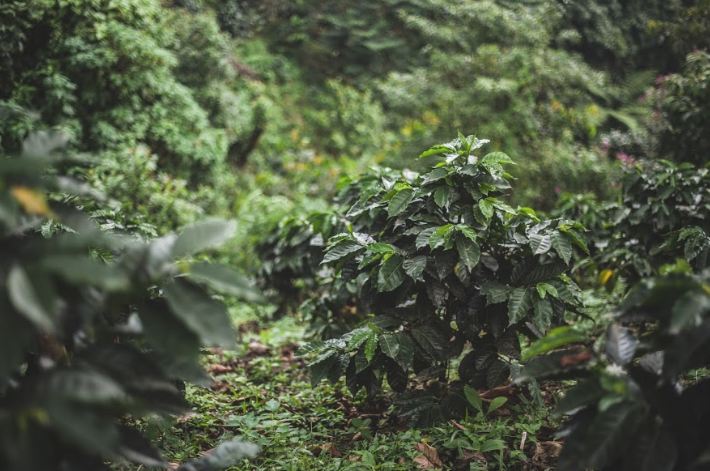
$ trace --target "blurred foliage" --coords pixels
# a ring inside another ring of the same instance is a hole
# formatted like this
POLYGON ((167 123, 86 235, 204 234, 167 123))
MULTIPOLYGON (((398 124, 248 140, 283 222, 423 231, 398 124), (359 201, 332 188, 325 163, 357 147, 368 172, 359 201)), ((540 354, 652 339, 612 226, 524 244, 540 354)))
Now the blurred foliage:
MULTIPOLYGON (((87 186, 51 170, 64 159, 54 151, 67 140, 60 133, 32 133, 24 143, 21 156, 0 155, 0 236, 2 248, 0 306, 0 465, 2 469, 36 471, 51 469, 107 470, 106 461, 127 461, 150 467, 167 467, 158 450, 133 427, 129 419, 153 414, 166 415, 185 412, 189 408, 178 387, 178 379, 202 383, 209 380, 199 363, 200 345, 234 347, 237 339, 224 306, 211 295, 215 292, 256 302, 261 298, 242 277, 226 265, 192 262, 192 255, 219 245, 233 234, 234 222, 213 220, 145 243, 104 231, 71 204, 56 199, 56 195, 86 193, 87 186)), ((259 447, 235 441, 219 447, 209 456, 181 466, 180 470, 217 470, 254 456, 259 447)))

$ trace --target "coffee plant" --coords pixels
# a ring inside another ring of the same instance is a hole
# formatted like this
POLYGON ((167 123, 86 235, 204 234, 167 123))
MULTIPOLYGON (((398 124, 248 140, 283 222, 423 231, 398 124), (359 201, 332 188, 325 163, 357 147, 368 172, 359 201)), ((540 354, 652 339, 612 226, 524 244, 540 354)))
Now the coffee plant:
POLYGON ((569 343, 581 340, 570 328, 555 331, 531 346, 534 356, 523 368, 517 380, 521 382, 531 378, 579 379, 557 404, 556 414, 571 416, 559 433, 566 439, 557 467, 560 471, 592 468, 603 470, 674 470, 707 469, 710 416, 707 395, 710 384, 706 368, 710 359, 710 272, 704 271, 699 274, 672 273, 643 280, 632 289, 613 315, 614 321, 592 347, 569 343))
MULTIPOLYGON (((236 336, 224 305, 211 295, 216 292, 257 302, 259 297, 243 278, 227 266, 191 260, 192 255, 216 246, 229 238, 235 226, 231 222, 213 221, 186 228, 181 234, 164 236, 144 244, 135 238, 109 234, 66 202, 68 195, 86 191, 84 186, 51 170, 67 164, 60 155, 49 153, 63 143, 59 135, 35 134, 24 143, 22 156, 3 156, 0 160, 0 324, 0 468, 10 470, 107 470, 106 461, 128 461, 148 467, 167 467, 167 463, 132 424, 132 419, 151 414, 167 415, 190 410, 175 382, 183 379, 204 383, 208 378, 199 364, 200 345, 234 348, 236 336)), ((209 455, 179 468, 188 471, 223 468, 255 453, 255 446, 235 441, 223 445, 209 455)))
POLYGON ((640 161, 626 170, 622 186, 621 196, 618 202, 597 204, 589 197, 569 196, 562 200, 557 215, 579 219, 589 230, 591 257, 579 265, 590 274, 605 273, 603 281, 613 283, 619 274, 633 282, 656 273, 666 265, 675 263, 679 257, 687 262, 696 270, 705 269, 710 248, 707 234, 710 229, 710 206, 707 201, 710 194, 710 182, 707 168, 699 168, 687 163, 678 165, 664 160, 652 161, 640 161))
POLYGON ((336 339, 313 342, 302 347, 300 355, 311 355, 312 381, 345 379, 353 394, 364 387, 371 396, 379 391, 384 376, 393 390, 401 393, 401 411, 416 424, 424 425, 464 414, 468 405, 463 390, 495 388, 508 380, 511 362, 520 358, 520 334, 535 338, 564 321, 565 314, 579 306, 578 287, 565 275, 573 258, 588 252, 581 224, 565 219, 540 219, 531 208, 512 208, 499 198, 509 193, 511 176, 502 165, 513 163, 508 156, 497 151, 478 158, 479 149, 489 141, 461 136, 450 143, 436 146, 421 154, 421 158, 435 156, 443 160, 428 172, 378 170, 344 183, 338 201, 347 208, 348 231, 330 238, 322 263, 332 267, 341 281, 359 279, 362 284, 358 297, 364 311, 374 314, 362 326, 336 339), (459 380, 449 383, 449 361, 461 356, 467 343, 472 345, 457 367, 459 380), (413 381, 430 386, 407 391, 410 369, 417 375, 413 381))
POLYGON ((273 295, 278 303, 277 316, 302 312, 309 322, 311 334, 323 338, 329 338, 341 335, 352 328, 360 320, 358 316, 357 285, 355 281, 335 278, 332 267, 322 265, 323 253, 329 238, 345 230, 346 226, 344 218, 335 212, 314 212, 305 217, 292 217, 282 220, 269 236, 257 244, 257 254, 262 261, 258 276, 261 285, 266 292, 273 295))

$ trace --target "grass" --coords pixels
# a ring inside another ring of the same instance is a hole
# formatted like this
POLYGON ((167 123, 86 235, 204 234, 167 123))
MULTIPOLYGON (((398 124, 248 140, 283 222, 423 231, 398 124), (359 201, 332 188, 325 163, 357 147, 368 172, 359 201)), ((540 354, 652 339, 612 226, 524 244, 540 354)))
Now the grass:
POLYGON ((187 385, 186 396, 193 406, 192 412, 170 422, 151 420, 141 421, 141 429, 154 440, 169 462, 178 463, 194 457, 226 440, 235 438, 257 444, 261 450, 257 459, 229 469, 234 470, 325 470, 330 471, 431 469, 472 470, 549 470, 560 445, 550 439, 556 424, 551 423, 547 409, 534 407, 523 397, 513 398, 491 413, 479 413, 458 422, 450 422, 425 430, 410 429, 387 404, 391 404, 391 398, 383 397, 368 403, 364 395, 353 397, 341 382, 333 386, 326 382, 311 386, 306 365, 293 355, 304 338, 304 326, 291 317, 268 323, 259 321, 256 311, 243 311, 233 316, 242 333, 239 351, 208 350, 204 353, 205 364, 215 382, 208 388, 187 385))

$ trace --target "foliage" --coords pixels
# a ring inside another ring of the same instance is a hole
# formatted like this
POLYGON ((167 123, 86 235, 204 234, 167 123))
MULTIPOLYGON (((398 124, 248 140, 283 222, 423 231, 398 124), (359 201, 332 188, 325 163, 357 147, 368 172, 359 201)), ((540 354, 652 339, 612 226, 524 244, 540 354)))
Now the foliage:
POLYGON ((667 43, 666 38, 655 26, 662 22, 676 17, 682 9, 681 1, 645 1, 593 0, 570 2, 560 0, 556 2, 562 18, 559 24, 556 41, 559 45, 569 49, 579 51, 589 63, 604 66, 618 74, 626 74, 631 70, 645 69, 651 67, 663 70, 675 65, 676 57, 667 43))
POLYGON ((230 39, 220 31, 213 14, 167 8, 155 0, 124 0, 112 2, 74 0, 69 2, 12 2, 1 7, 2 23, 9 26, 2 31, 3 52, 0 56, 0 73, 5 78, 0 86, 0 100, 17 110, 0 123, 0 144, 6 152, 16 152, 29 132, 50 127, 67 131, 72 149, 96 155, 104 167, 86 175, 88 184, 100 187, 109 197, 123 201, 138 188, 137 201, 153 200, 148 204, 136 203, 130 210, 144 211, 137 216, 150 217, 161 235, 196 220, 196 204, 211 214, 228 215, 233 199, 227 196, 230 188, 236 186, 230 165, 241 165, 250 150, 249 143, 259 125, 259 107, 253 105, 253 91, 241 76, 232 53, 230 39), (134 161, 134 152, 152 155, 146 165, 158 166, 158 176, 150 180, 151 188, 143 188, 145 173, 134 161), (104 172, 114 173, 122 168, 121 178, 106 176, 104 172), (185 195, 196 188, 198 195, 185 195), (181 207, 179 215, 172 206, 181 207))
POLYGON ((706 464, 708 414, 706 396, 709 383, 707 377, 697 382, 684 374, 708 364, 710 295, 708 284, 710 274, 706 271, 698 275, 673 273, 643 280, 630 292, 614 315, 614 322, 592 348, 567 345, 562 349, 548 338, 540 341, 545 347, 525 365, 518 379, 555 377, 580 378, 557 404, 556 413, 572 415, 562 432, 565 437, 565 445, 557 466, 561 471, 584 468, 605 469, 702 469, 706 464))
MULTIPOLYGON (((105 233, 70 205, 47 197, 45 190, 66 193, 82 192, 84 186, 50 171, 50 165, 63 164, 59 156, 47 153, 63 142, 60 134, 33 134, 24 144, 22 157, 3 156, 0 162, 0 233, 2 237, 0 343, 0 464, 3 469, 41 470, 50 469, 105 469, 104 460, 126 460, 152 467, 166 464, 156 450, 124 419, 156 413, 164 415, 184 411, 188 406, 175 384, 177 378, 204 382, 205 376, 198 362, 200 345, 235 346, 235 336, 224 305, 212 297, 213 291, 254 301, 259 299, 243 278, 227 266, 189 261, 190 255, 219 245, 233 233, 233 222, 210 221, 146 243, 105 233)), ((208 470, 225 467, 255 453, 254 446, 235 441, 218 449, 210 457, 183 465, 184 470, 208 470)))
POLYGON ((709 117, 707 104, 710 100, 710 52, 698 51, 688 55, 685 66, 681 72, 662 78, 655 97, 658 116, 650 125, 658 140, 658 152, 662 157, 691 162, 701 165, 706 163, 710 154, 710 138, 705 130, 709 117))
POLYGON ((282 220, 270 235, 257 244, 257 253, 262 262, 259 272, 259 277, 264 288, 273 291, 279 300, 278 315, 291 314, 299 311, 309 317, 312 332, 322 338, 329 338, 343 333, 361 319, 357 316, 356 284, 333 278, 334 274, 332 269, 321 265, 324 256, 323 252, 329 238, 347 229, 342 217, 332 212, 313 212, 307 218, 293 217, 282 220))
POLYGON ((477 388, 493 388, 503 383, 509 375, 509 361, 520 357, 519 332, 534 336, 561 322, 565 313, 579 304, 575 285, 564 275, 576 249, 587 250, 582 226, 570 220, 542 220, 529 208, 514 209, 496 198, 510 190, 509 176, 502 165, 513 163, 507 155, 495 151, 480 158, 476 155, 488 141, 462 136, 449 143, 431 148, 420 156, 439 156, 444 160, 432 170, 421 174, 383 170, 349 182, 340 192, 339 201, 346 206, 349 231, 330 238, 322 263, 334 265, 336 277, 344 281, 357 278, 362 287, 358 294, 366 312, 374 312, 375 318, 338 339, 307 344, 300 354, 312 354, 313 383, 325 378, 334 381, 344 375, 353 394, 365 386, 369 394, 376 393, 385 373, 392 389, 404 393, 409 381, 409 370, 435 381, 433 387, 404 394, 403 413, 420 425, 463 414, 467 406, 462 392, 464 383, 477 388), (447 362, 461 355, 465 342, 470 342, 474 349, 464 357, 458 370, 461 381, 448 390, 445 382, 447 362))
POLYGON ((643 277, 655 274, 667 264, 673 264, 679 258, 691 263, 696 270, 707 267, 708 246, 707 237, 708 232, 710 185, 707 168, 697 168, 690 164, 675 164, 665 160, 653 161, 644 160, 627 167, 622 186, 622 194, 618 202, 597 204, 593 198, 569 196, 561 201, 559 215, 580 220, 589 230, 591 258, 580 265, 592 271, 594 276, 601 272, 606 272, 604 282, 612 286, 619 274, 634 282, 643 277))

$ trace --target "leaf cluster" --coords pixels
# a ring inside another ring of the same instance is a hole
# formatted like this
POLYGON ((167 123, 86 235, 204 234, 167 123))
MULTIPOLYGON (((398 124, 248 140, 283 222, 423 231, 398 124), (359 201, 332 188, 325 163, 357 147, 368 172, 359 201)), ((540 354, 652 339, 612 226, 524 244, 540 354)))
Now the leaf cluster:
POLYGON ((429 171, 419 174, 412 172, 375 171, 355 180, 345 181, 338 200, 346 209, 349 231, 330 238, 322 263, 334 267, 336 275, 345 280, 357 278, 363 284, 358 295, 364 310, 375 316, 362 327, 336 339, 303 347, 301 354, 312 354, 313 381, 327 378, 333 381, 344 375, 353 394, 363 387, 372 395, 378 391, 385 374, 394 391, 405 392, 411 370, 440 384, 425 390, 425 397, 411 399, 421 403, 410 411, 416 423, 423 414, 435 420, 461 414, 460 403, 448 389, 446 367, 451 359, 460 357, 467 342, 474 348, 462 360, 457 372, 462 382, 478 388, 492 388, 507 381, 510 361, 520 358, 519 333, 536 338, 580 304, 576 285, 564 275, 577 251, 588 251, 581 224, 565 219, 543 220, 530 208, 512 208, 498 199, 509 190, 511 177, 502 166, 513 163, 508 156, 497 151, 480 156, 480 150, 488 141, 462 135, 450 143, 432 147, 420 157, 436 156, 442 161, 429 171), (440 411, 431 415, 435 404, 440 411))
POLYGON ((710 383, 707 378, 697 381, 686 376, 688 372, 707 365, 710 351, 710 273, 705 271, 697 275, 673 273, 643 280, 632 289, 614 314, 614 322, 594 344, 594 348, 578 347, 579 338, 566 332, 555 332, 538 341, 531 360, 521 370, 518 380, 553 378, 574 378, 579 380, 557 404, 556 414, 572 416, 560 432, 567 439, 557 469, 566 470, 585 468, 662 470, 703 469, 706 465, 709 414, 706 397, 710 383))
MULTIPOLYGON (((198 361, 201 344, 234 348, 236 336, 224 305, 212 295, 220 293, 258 302, 259 298, 247 281, 228 266, 189 261, 193 254, 218 246, 233 234, 234 222, 210 221, 145 243, 101 231, 94 223, 70 205, 48 198, 47 190, 67 192, 82 190, 79 184, 50 170, 62 157, 51 152, 65 142, 60 136, 43 132, 25 141, 23 155, 0 158, 0 458, 2 469, 44 470, 62 468, 82 470, 106 469, 105 461, 126 460, 153 468, 167 465, 152 445, 124 420, 155 413, 164 415, 182 412, 189 408, 177 385, 179 379, 203 382, 207 378, 198 361), (51 238, 41 234, 49 223, 54 226, 51 238)), ((254 454, 253 447, 235 442, 210 458, 184 466, 183 470, 214 469, 228 455, 237 460, 254 454)))

